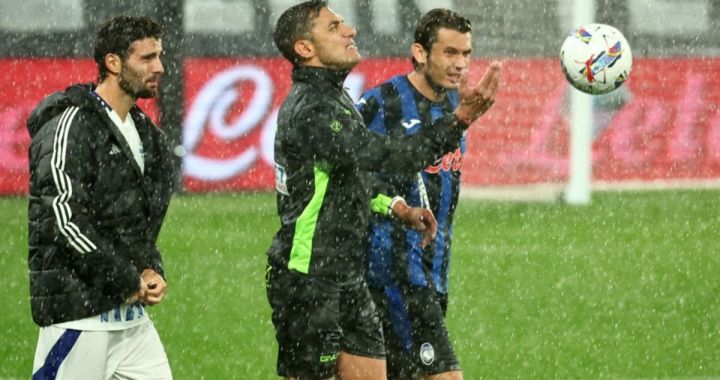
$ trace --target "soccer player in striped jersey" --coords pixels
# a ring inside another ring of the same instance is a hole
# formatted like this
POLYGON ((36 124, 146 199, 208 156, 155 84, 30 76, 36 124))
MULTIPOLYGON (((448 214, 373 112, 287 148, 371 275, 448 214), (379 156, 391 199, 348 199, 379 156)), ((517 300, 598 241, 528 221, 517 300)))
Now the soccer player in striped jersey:
MULTIPOLYGON (((377 173, 377 192, 399 194, 412 206, 430 208, 438 221, 437 239, 423 250, 421 243, 422 236, 387 217, 375 216, 371 222, 371 243, 368 249, 366 275, 375 302, 380 310, 385 336, 389 379, 411 379, 419 376, 428 379, 462 379, 462 374, 444 322, 448 301, 448 275, 452 236, 453 215, 458 200, 462 159, 466 145, 465 136, 458 146, 421 172, 414 175, 390 173, 377 173)), ((458 90, 469 65, 471 50, 471 23, 459 14, 446 9, 434 9, 424 15, 416 29, 412 46, 412 62, 415 70, 406 75, 398 75, 367 91, 356 105, 369 129, 380 134, 399 138, 416 134, 424 128, 431 128, 433 121, 452 113, 459 103, 458 90)))

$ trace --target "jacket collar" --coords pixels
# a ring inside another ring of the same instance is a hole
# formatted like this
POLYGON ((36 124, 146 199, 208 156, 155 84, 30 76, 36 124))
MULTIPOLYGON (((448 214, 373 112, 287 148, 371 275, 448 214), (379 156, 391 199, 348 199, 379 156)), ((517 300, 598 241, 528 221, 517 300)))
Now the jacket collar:
POLYGON ((345 79, 350 72, 350 70, 335 70, 327 68, 304 66, 297 66, 293 68, 292 75, 293 82, 307 82, 313 84, 326 85, 339 90, 342 90, 345 79))
MULTIPOLYGON (((91 84, 73 86, 67 89, 68 94, 72 93, 74 97, 81 99, 85 102, 85 106, 91 108, 97 113, 116 140, 124 154, 128 157, 130 162, 133 167, 136 174, 141 178, 143 177, 143 172, 135 160, 131 149, 122 133, 109 116, 106 110, 112 110, 110 106, 98 95, 94 92, 96 88, 96 84, 90 83, 91 84)), ((137 105, 135 103, 129 110, 128 117, 132 118, 143 146, 147 147, 148 142, 148 134, 145 117, 137 105)))

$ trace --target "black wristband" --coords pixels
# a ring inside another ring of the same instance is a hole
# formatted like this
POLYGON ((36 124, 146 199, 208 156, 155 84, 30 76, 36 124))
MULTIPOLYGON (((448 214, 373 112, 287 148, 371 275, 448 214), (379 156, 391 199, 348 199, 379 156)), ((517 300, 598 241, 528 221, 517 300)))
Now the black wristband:
POLYGON ((457 115, 453 114, 454 120, 451 124, 452 129, 453 128, 457 128, 463 131, 467 130, 470 126, 467 122, 457 117, 457 115))

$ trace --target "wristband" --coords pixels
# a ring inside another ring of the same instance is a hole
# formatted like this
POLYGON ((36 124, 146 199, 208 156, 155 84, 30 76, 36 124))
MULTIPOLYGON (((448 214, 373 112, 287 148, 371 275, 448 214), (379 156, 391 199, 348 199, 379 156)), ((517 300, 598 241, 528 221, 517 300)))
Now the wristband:
POLYGON ((461 118, 455 113, 453 114, 455 121, 450 125, 456 128, 458 128, 464 131, 467 130, 472 122, 473 121, 469 119, 471 118, 464 118, 466 119, 461 118))
POLYGON ((402 201, 402 202, 407 204, 407 203, 404 198, 399 196, 396 196, 392 198, 392 199, 389 206, 389 213, 388 213, 391 217, 395 218, 395 216, 393 210, 394 205, 398 202, 402 201))

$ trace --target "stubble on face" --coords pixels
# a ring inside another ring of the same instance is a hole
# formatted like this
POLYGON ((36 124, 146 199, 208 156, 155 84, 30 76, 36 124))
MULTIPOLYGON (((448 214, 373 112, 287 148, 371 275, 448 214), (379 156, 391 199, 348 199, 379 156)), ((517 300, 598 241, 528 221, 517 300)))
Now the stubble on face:
MULTIPOLYGON (((449 86, 451 87, 443 86, 442 84, 435 80, 432 69, 433 67, 433 63, 430 55, 428 53, 427 61, 423 67, 422 72, 424 76, 426 81, 434 93, 441 96, 447 93, 447 91, 452 90, 457 88, 457 86, 449 86)), ((437 70, 445 70, 441 68, 437 70)))
POLYGON ((143 73, 133 69, 126 60, 122 65, 119 77, 119 86, 125 93, 135 99, 142 98, 152 98, 156 96, 158 92, 158 90, 147 86, 143 77, 143 73))
POLYGON ((144 39, 133 42, 130 47, 127 58, 121 59, 121 66, 118 81, 119 86, 126 94, 134 99, 155 97, 158 93, 159 85, 159 79, 164 70, 160 59, 163 51, 161 40, 149 37, 144 39))
POLYGON ((354 42, 355 30, 350 26, 343 23, 343 18, 328 8, 322 8, 318 16, 314 21, 311 41, 315 44, 317 51, 317 57, 320 63, 326 67, 338 70, 349 70, 356 66, 360 61, 361 57, 354 42))
POLYGON ((437 33, 438 38, 427 52, 426 61, 420 70, 428 84, 437 94, 442 94, 450 90, 458 89, 461 76, 464 74, 468 67, 470 54, 472 50, 471 45, 471 37, 470 33, 463 33, 453 30, 445 28, 440 28, 437 33))

